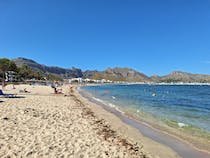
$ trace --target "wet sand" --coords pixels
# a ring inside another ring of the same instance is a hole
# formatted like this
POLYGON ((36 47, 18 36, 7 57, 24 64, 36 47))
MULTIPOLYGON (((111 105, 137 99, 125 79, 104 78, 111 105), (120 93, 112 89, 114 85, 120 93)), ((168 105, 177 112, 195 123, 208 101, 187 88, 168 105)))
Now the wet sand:
POLYGON ((188 143, 182 141, 176 137, 169 135, 164 132, 151 127, 147 124, 141 122, 124 115, 120 112, 104 104, 93 99, 85 93, 83 92, 85 91, 80 91, 80 94, 87 98, 89 101, 94 102, 102 107, 106 110, 112 113, 118 117, 125 123, 132 126, 139 130, 139 132, 143 134, 143 136, 147 137, 157 142, 165 145, 169 147, 173 150, 180 156, 184 158, 201 158, 199 157, 205 158, 209 158, 210 156, 210 154, 206 152, 202 151, 199 150, 194 147, 188 143))

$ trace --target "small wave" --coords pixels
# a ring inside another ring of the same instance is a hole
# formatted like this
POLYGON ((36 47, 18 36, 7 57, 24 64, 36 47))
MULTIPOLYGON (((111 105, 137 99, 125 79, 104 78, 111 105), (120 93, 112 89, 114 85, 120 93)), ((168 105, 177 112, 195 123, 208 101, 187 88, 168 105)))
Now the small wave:
POLYGON ((109 103, 108 104, 110 107, 115 108, 117 106, 113 105, 115 104, 109 103))
POLYGON ((98 98, 93 97, 91 98, 106 105, 110 107, 115 109, 117 111, 123 114, 125 113, 125 112, 121 110, 115 105, 111 103, 108 103, 98 98))
POLYGON ((104 103, 106 103, 104 101, 98 98, 93 97, 91 98, 99 102, 104 103))
POLYGON ((116 110, 122 114, 125 114, 125 112, 121 110, 117 107, 115 107, 116 110))
POLYGON ((108 107, 109 105, 110 107, 115 109, 117 111, 123 114, 125 113, 125 112, 121 110, 115 105, 111 103, 108 103, 108 107))
POLYGON ((112 96, 112 99, 116 99, 116 97, 114 96, 112 96))
POLYGON ((117 106, 111 103, 108 103, 98 98, 92 97, 92 99, 93 99, 104 104, 109 106, 109 107, 113 108, 123 114, 124 114, 124 112, 120 110, 117 106))
POLYGON ((187 124, 180 122, 178 122, 178 126, 182 128, 183 127, 189 126, 187 124))

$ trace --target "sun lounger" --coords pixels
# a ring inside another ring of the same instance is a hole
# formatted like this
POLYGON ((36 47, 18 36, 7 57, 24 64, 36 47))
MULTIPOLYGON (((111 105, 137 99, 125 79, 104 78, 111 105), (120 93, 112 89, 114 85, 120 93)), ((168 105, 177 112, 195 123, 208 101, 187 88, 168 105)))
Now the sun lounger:
POLYGON ((18 97, 14 94, 4 94, 2 90, 0 88, 0 97, 7 98, 15 98, 18 97))

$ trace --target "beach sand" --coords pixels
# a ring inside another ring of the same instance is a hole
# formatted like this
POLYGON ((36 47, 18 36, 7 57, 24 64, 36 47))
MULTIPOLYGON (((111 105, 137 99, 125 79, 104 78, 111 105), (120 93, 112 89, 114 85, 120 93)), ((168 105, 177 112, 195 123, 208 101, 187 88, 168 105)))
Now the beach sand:
POLYGON ((179 157, 175 152, 168 147, 163 145, 143 136, 138 130, 124 123, 116 116, 84 98, 73 88, 67 86, 63 87, 64 94, 55 95, 52 88, 47 86, 40 86, 18 85, 16 89, 12 89, 12 86, 7 86, 5 93, 12 93, 23 97, 17 98, 0 98, 0 127, 0 157, 70 157, 74 158, 91 157, 109 157, 114 158, 120 157, 135 158, 139 157, 150 158, 150 157, 171 158, 179 157), (19 93, 19 91, 24 89, 25 88, 31 93, 19 93))

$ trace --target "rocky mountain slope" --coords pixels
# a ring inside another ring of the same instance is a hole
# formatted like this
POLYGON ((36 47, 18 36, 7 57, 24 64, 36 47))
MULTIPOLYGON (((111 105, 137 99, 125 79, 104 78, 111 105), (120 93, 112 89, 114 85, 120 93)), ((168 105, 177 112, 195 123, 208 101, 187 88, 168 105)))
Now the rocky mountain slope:
POLYGON ((104 71, 99 72, 97 71, 93 72, 90 76, 89 74, 89 78, 98 79, 105 79, 115 81, 119 81, 136 82, 146 82, 150 81, 150 78, 144 74, 136 71, 132 69, 128 68, 109 68, 104 71))
POLYGON ((196 74, 189 73, 185 72, 177 71, 175 71, 167 75, 163 76, 153 76, 151 77, 152 81, 157 82, 168 82, 166 83, 175 82, 193 83, 195 82, 206 83, 210 83, 210 75, 196 74))
POLYGON ((195 74, 187 73, 188 72, 175 71, 167 75, 163 76, 153 76, 149 77, 144 74, 129 68, 118 68, 120 67, 113 68, 109 68, 103 71, 91 70, 87 70, 83 72, 82 71, 81 69, 75 68, 68 69, 52 66, 48 66, 41 64, 38 63, 30 59, 22 58, 18 58, 13 60, 16 64, 17 66, 21 66, 26 65, 32 69, 36 71, 39 71, 45 73, 49 73, 64 78, 74 78, 78 77, 94 79, 105 79, 115 81, 137 82, 158 82, 156 83, 163 82, 169 83, 174 82, 180 82, 189 83, 191 82, 210 83, 210 75, 195 74))
POLYGON ((39 71, 45 73, 51 73, 51 74, 59 76, 63 78, 67 78, 82 77, 83 75, 82 71, 81 70, 81 69, 74 68, 74 67, 70 69, 67 69, 54 66, 48 66, 41 64, 38 63, 30 59, 22 58, 16 58, 18 59, 13 59, 13 60, 19 68, 21 66, 26 65, 32 69, 36 71, 39 71))

